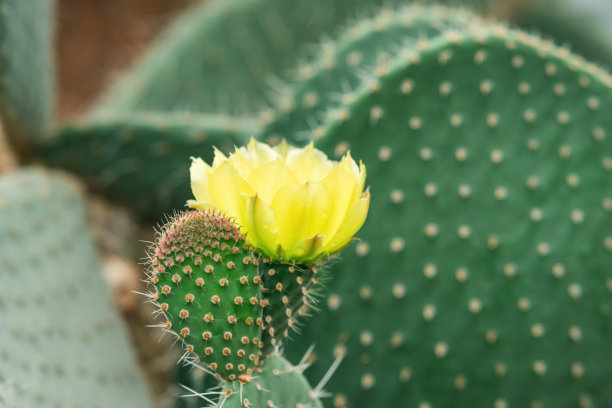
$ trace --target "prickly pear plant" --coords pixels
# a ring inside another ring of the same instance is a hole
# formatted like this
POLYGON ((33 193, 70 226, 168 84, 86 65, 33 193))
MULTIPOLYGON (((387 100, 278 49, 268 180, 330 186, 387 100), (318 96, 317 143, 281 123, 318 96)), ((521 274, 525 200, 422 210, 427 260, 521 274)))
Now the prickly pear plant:
MULTIPOLYGON (((283 368, 283 380, 276 381, 278 366, 289 364, 279 356, 279 348, 298 324, 298 318, 305 315, 315 302, 315 289, 319 284, 321 258, 333 255, 351 242, 352 235, 361 227, 367 213, 370 192, 364 191, 365 168, 356 164, 348 153, 340 162, 333 162, 311 145, 298 149, 283 143, 275 148, 251 139, 247 147, 238 148, 228 157, 216 149, 212 167, 199 158, 194 158, 190 169, 192 190, 196 198, 187 204, 198 211, 189 211, 172 218, 161 230, 149 251, 149 281, 156 289, 148 296, 167 320, 161 325, 180 339, 186 351, 185 360, 195 366, 202 362, 205 368, 223 382, 222 405, 240 386, 238 405, 250 407, 250 401, 269 401, 268 406, 282 406, 317 402, 322 386, 312 391, 301 376, 302 368, 283 368), (272 389, 272 394, 265 395, 266 386, 285 384, 289 384, 299 392, 272 389)), ((195 395, 211 395, 195 390, 195 395)))
POLYGON ((72 406, 81 405, 112 407, 125 405, 145 407, 152 406, 149 395, 133 356, 124 331, 103 281, 95 250, 86 221, 80 193, 66 176, 46 174, 39 170, 19 170, 0 179, 0 256, 2 263, 0 274, 3 290, 0 302, 3 328, 0 333, 0 383, 12 384, 25 392, 13 393, 14 404, 7 406, 30 407, 72 406))
POLYGON ((44 0, 25 2, 18 0, 1 0, 0 5, 0 117, 13 144, 21 150, 29 149, 33 143, 47 133, 52 109, 52 51, 51 44, 53 36, 53 2, 44 0))
MULTIPOLYGON (((497 25, 448 29, 418 43, 398 48, 392 58, 364 75, 363 81, 324 108, 328 113, 308 134, 328 154, 341 154, 348 148, 367 163, 373 199, 369 218, 353 251, 344 251, 343 260, 330 270, 328 309, 306 326, 291 352, 316 341, 318 362, 344 354, 345 358, 328 388, 335 393, 335 407, 396 406, 436 407, 445 406, 543 407, 600 406, 612 401, 608 343, 612 337, 612 278, 608 271, 612 258, 612 148, 609 135, 612 125, 608 111, 612 103, 612 76, 561 47, 530 34, 497 25)), ((286 114, 279 112, 262 137, 281 135, 295 141, 303 140, 305 133, 281 122, 286 114)), ((309 373, 320 376, 323 366, 309 373)))

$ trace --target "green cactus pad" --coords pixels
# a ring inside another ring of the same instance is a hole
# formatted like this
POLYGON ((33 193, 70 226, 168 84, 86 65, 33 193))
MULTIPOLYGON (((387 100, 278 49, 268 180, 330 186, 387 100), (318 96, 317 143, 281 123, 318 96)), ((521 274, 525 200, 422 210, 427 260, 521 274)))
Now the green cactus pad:
POLYGON ((3 289, 0 298, 0 314, 3 328, 0 332, 0 383, 13 384, 23 391, 15 395, 18 408, 90 406, 111 407, 127 406, 150 407, 152 403, 136 363, 121 321, 116 312, 102 275, 93 243, 88 228, 80 193, 76 189, 73 181, 64 176, 46 174, 41 171, 21 170, 0 179, 0 280, 3 289))
POLYGON ((302 374, 303 367, 295 367, 280 355, 276 354, 265 360, 261 368, 257 369, 251 382, 245 385, 235 384, 227 384, 225 390, 227 397, 222 396, 219 402, 224 408, 257 408, 261 407, 282 408, 296 407, 311 408, 322 408, 321 403, 302 374))
POLYGON ((387 63, 399 49, 410 47, 419 47, 430 38, 435 37, 444 31, 453 28, 461 29, 474 24, 483 24, 483 20, 470 13, 441 6, 427 7, 420 5, 410 5, 397 9, 386 9, 375 17, 363 20, 354 26, 350 26, 337 40, 322 44, 318 58, 297 69, 298 81, 281 94, 276 104, 280 109, 266 111, 262 113, 262 120, 269 124, 262 134, 273 142, 285 138, 303 141, 314 127, 317 134, 325 130, 318 126, 325 122, 326 116, 344 102, 350 101, 354 96, 353 92, 360 83, 365 73, 385 69, 387 63))
POLYGON ((195 353, 219 378, 232 381, 251 375, 260 354, 262 324, 262 298, 261 279, 258 273, 258 258, 248 246, 237 225, 220 215, 212 212, 188 211, 175 216, 162 228, 150 250, 150 276, 148 280, 156 289, 153 299, 167 319, 165 327, 172 330, 180 339, 189 354, 195 353))
POLYGON ((285 339, 294 337, 292 332, 298 332, 305 319, 312 311, 315 306, 321 287, 321 280, 323 279, 325 267, 321 262, 311 265, 288 264, 272 262, 261 262, 259 268, 263 282, 264 292, 264 298, 267 303, 263 316, 265 325, 262 339, 264 346, 262 350, 264 356, 283 345, 285 339))
POLYGON ((526 33, 495 26, 489 29, 474 27, 471 32, 448 32, 398 56, 356 91, 353 102, 339 108, 316 143, 329 154, 350 147, 353 156, 366 162, 372 194, 369 216, 358 236, 363 240, 342 253, 343 261, 330 270, 328 308, 306 327, 295 348, 317 342, 318 360, 311 374, 317 379, 334 356, 347 355, 327 389, 335 393, 334 407, 401 407, 548 407, 607 406, 612 399, 610 355, 612 336, 612 129, 612 77, 563 48, 526 33))
POLYGON ((46 0, 0 0, 0 116, 5 124, 6 130, 12 142, 20 149, 28 148, 32 143, 46 135, 52 111, 53 94, 52 43, 53 38, 54 2, 46 0))
POLYGON ((86 123, 71 125, 59 130, 53 139, 41 147, 40 155, 47 164, 64 168, 82 176, 94 190, 102 192, 111 198, 132 208, 140 217, 157 218, 174 210, 184 208, 186 200, 190 197, 189 174, 190 156, 202 157, 206 160, 212 160, 213 145, 225 152, 233 151, 234 145, 243 145, 256 129, 249 120, 235 120, 222 116, 204 116, 188 114, 169 114, 140 113, 127 116, 113 116, 86 123))

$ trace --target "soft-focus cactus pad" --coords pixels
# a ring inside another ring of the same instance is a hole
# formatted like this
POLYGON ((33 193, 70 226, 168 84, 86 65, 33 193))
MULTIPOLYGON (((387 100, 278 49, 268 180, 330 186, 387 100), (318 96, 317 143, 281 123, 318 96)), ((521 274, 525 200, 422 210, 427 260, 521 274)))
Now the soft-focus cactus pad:
POLYGON ((219 214, 206 211, 187 211, 172 218, 159 232, 156 241, 150 248, 150 276, 148 281, 155 286, 154 300, 167 319, 166 327, 176 333, 189 353, 194 353, 216 373, 220 378, 231 381, 239 379, 241 375, 250 375, 260 354, 263 301, 262 297, 261 280, 258 274, 258 257, 252 252, 236 224, 219 214))
POLYGON ((88 230, 80 194, 70 180, 64 177, 24 169, 0 180, 0 257, 2 264, 0 271, 1 292, 0 301, 0 381, 18 385, 25 393, 19 395, 18 407, 148 407, 152 406, 144 383, 133 356, 121 321, 116 314, 98 264, 97 255, 88 230))
POLYGON ((147 113, 98 118, 94 121, 71 125, 59 130, 50 141, 40 148, 40 154, 47 164, 69 170, 84 178, 94 190, 102 192, 109 197, 134 209, 139 217, 157 218, 176 210, 184 209, 185 201, 191 196, 189 184, 189 174, 190 156, 201 157, 208 162, 212 162, 213 145, 225 152, 233 151, 234 146, 245 144, 254 130, 249 121, 233 120, 223 116, 202 116, 187 114, 174 114, 170 115, 147 113))
POLYGON ((236 383, 228 385, 225 391, 232 390, 228 398, 222 396, 220 400, 225 408, 291 408, 295 407, 306 408, 322 408, 321 403, 302 374, 303 367, 295 367, 280 355, 276 354, 265 360, 263 366, 257 369, 251 382, 242 386, 236 383))
MULTIPOLYGON (((54 13, 54 2, 47 0, 0 0, 0 114, 5 123, 10 136, 15 132, 30 139, 39 138, 44 134, 52 112, 53 94, 52 46, 54 13)), ((22 139, 17 143, 22 144, 22 139)))
POLYGON ((305 327, 296 347, 317 343, 318 361, 311 378, 319 378, 335 354, 347 355, 327 389, 335 393, 335 407, 573 407, 608 406, 612 400, 611 344, 612 340, 612 94, 612 77, 564 49, 531 35, 496 26, 489 29, 474 27, 471 32, 450 31, 421 43, 419 47, 398 50, 395 58, 371 75, 329 116, 317 143, 328 154, 342 154, 347 148, 367 165, 372 198, 369 216, 358 236, 363 240, 342 253, 343 260, 330 271, 328 309, 305 327))

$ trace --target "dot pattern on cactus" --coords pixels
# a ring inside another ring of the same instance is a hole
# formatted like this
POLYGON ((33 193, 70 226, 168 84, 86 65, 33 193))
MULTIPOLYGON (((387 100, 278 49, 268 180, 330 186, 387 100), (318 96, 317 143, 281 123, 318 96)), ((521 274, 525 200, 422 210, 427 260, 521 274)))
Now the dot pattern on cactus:
POLYGON ((340 353, 347 356, 327 388, 336 393, 335 407, 390 406, 552 406, 559 407, 604 405, 611 401, 609 355, 612 278, 608 267, 612 261, 612 173, 610 169, 612 117, 612 76, 564 49, 532 35, 495 25, 448 31, 397 54, 380 73, 370 72, 349 100, 340 102, 335 114, 327 117, 321 134, 309 134, 327 154, 349 148, 367 163, 374 194, 369 219, 360 235, 363 240, 331 270, 329 309, 305 327, 294 349, 317 342, 317 361, 311 378, 319 377, 326 367, 318 364, 340 353))
POLYGON ((189 358, 195 353, 195 362, 203 361, 220 379, 248 381, 261 353, 262 310, 264 306, 260 278, 258 274, 258 256, 250 250, 236 224, 215 212, 188 211, 175 216, 162 228, 149 252, 149 281, 157 290, 150 295, 167 319, 165 327, 173 332, 182 342, 189 358))
MULTIPOLYGON (((323 43, 320 47, 318 57, 297 69, 297 81, 289 83, 285 90, 281 92, 273 108, 261 112, 261 121, 267 124, 263 134, 271 143, 293 134, 293 139, 300 140, 308 136, 311 130, 315 139, 323 135, 325 118, 341 107, 343 103, 348 103, 355 98, 354 90, 363 82, 363 72, 372 72, 376 75, 370 79, 370 86, 375 88, 377 84, 376 76, 385 72, 387 65, 397 51, 415 47, 420 47, 430 39, 451 28, 460 29, 475 24, 484 24, 483 20, 471 13, 438 5, 428 7, 418 4, 413 4, 397 9, 384 9, 378 14, 348 27, 337 39, 323 43)), ((369 114, 372 121, 380 120, 382 110, 375 109, 369 114)), ((403 86, 405 92, 414 84, 408 80, 403 86)), ((346 150, 341 148, 334 152, 335 156, 342 156, 346 150)))

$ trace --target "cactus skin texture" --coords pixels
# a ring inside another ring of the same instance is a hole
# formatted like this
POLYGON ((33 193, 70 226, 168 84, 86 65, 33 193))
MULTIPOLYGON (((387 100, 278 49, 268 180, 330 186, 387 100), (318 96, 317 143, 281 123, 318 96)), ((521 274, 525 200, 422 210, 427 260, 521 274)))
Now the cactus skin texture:
POLYGON ((213 145, 225 152, 233 151, 234 145, 245 144, 250 134, 256 130, 250 120, 235 120, 219 115, 204 116, 181 113, 173 114, 136 113, 128 116, 114 115, 79 124, 70 125, 58 131, 51 140, 40 146, 39 153, 46 164, 63 168, 83 177, 93 189, 133 209, 139 218, 154 219, 185 206, 186 197, 190 197, 189 174, 189 156, 201 156, 206 160, 212 160, 213 145))
POLYGON ((322 404, 302 374, 304 367, 291 365, 281 354, 276 353, 270 357, 266 358, 261 368, 257 368, 255 376, 251 382, 239 388, 235 387, 225 387, 226 397, 222 396, 219 402, 226 408, 248 408, 269 407, 276 408, 287 407, 322 408, 322 404))
MULTIPOLYGON (((318 379, 333 356, 346 356, 327 388, 335 394, 328 406, 343 407, 397 406, 570 407, 607 406, 612 399, 610 357, 612 302, 612 159, 612 76, 564 49, 530 34, 495 25, 449 31, 425 41, 420 47, 402 49, 380 70, 376 70, 327 116, 321 133, 311 133, 318 147, 330 154, 343 154, 347 148, 367 164, 372 197, 369 217, 359 235, 361 242, 342 253, 342 261, 330 269, 328 308, 306 326, 288 354, 317 342, 317 362, 309 375, 318 379)), ((297 141, 301 135, 288 132, 284 135, 297 141)))
POLYGON ((182 341, 187 352, 196 354, 218 377, 228 381, 235 381, 244 376, 250 376, 260 354, 263 300, 261 282, 258 272, 258 256, 252 252, 236 225, 223 216, 212 212, 188 211, 173 218, 163 227, 150 251, 150 273, 149 282, 155 286, 154 300, 167 320, 166 327, 176 333, 182 341))
POLYGON ((54 2, 46 0, 33 0, 24 2, 20 0, 1 0, 0 5, 0 115, 5 125, 5 129, 14 145, 21 150, 29 149, 31 144, 46 135, 52 110, 53 93, 52 42, 53 38, 54 2))
POLYGON ((321 261, 310 265, 290 264, 264 261, 260 263, 260 275, 263 281, 264 296, 268 303, 264 311, 264 319, 265 327, 262 335, 263 345, 262 353, 265 357, 274 350, 284 345, 286 339, 290 339, 294 333, 298 331, 316 304, 322 288, 321 283, 324 279, 326 267, 321 261))
POLYGON ((90 406, 111 407, 120 406, 151 407, 152 403, 132 353, 121 320, 117 315, 102 277, 95 250, 86 221, 80 193, 68 177, 31 170, 19 170, 0 179, 0 278, 3 289, 0 299, 0 319, 3 328, 0 332, 0 381, 17 386, 24 391, 14 394, 18 408, 65 406, 90 406))
POLYGON ((20 395, 24 393, 23 389, 22 391, 19 387, 11 382, 7 381, 3 382, 0 381, 0 408, 19 408, 18 404, 20 400, 23 400, 23 396, 20 395))
POLYGON ((322 44, 317 57, 297 70, 297 81, 289 84, 276 101, 277 110, 271 109, 261 112, 262 120, 269 125, 263 132, 270 141, 281 140, 287 134, 295 134, 295 139, 305 139, 312 127, 317 135, 325 129, 319 126, 325 119, 327 114, 343 102, 349 101, 352 97, 351 91, 361 83, 363 73, 383 69, 398 49, 420 46, 428 39, 452 28, 459 29, 475 24, 484 24, 483 20, 471 13, 438 5, 430 7, 419 5, 410 5, 395 10, 386 8, 378 15, 360 21, 353 26, 349 26, 337 39, 322 44))

